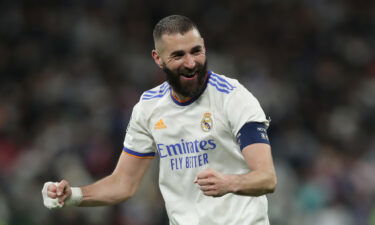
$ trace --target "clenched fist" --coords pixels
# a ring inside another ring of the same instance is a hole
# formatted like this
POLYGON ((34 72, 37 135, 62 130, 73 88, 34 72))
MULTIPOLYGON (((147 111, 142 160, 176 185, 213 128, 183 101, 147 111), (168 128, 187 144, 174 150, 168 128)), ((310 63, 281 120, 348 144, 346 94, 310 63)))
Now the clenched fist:
POLYGON ((212 169, 206 169, 197 174, 197 176, 194 182, 198 184, 200 189, 202 190, 205 195, 210 196, 216 197, 220 197, 230 192, 230 187, 229 187, 231 182, 230 177, 231 179, 230 175, 226 175, 212 169))
POLYGON ((69 183, 65 180, 60 181, 62 182, 46 182, 43 187, 42 192, 43 200, 45 207, 49 208, 50 209, 61 208, 65 205, 69 206, 72 205, 77 205, 81 202, 82 198, 81 188, 71 188, 69 183))

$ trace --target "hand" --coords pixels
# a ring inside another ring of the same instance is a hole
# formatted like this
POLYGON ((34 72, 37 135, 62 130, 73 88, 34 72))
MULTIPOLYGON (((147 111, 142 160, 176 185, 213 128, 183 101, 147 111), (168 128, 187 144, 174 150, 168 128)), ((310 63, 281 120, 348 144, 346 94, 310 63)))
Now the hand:
POLYGON ((198 184, 200 188, 206 196, 220 197, 230 192, 229 186, 231 182, 230 179, 230 175, 225 175, 216 171, 212 169, 206 169, 197 174, 197 176, 194 182, 198 184))
POLYGON ((64 180, 63 179, 60 183, 46 182, 42 190, 42 194, 44 203, 45 206, 50 209, 55 208, 59 208, 63 207, 66 199, 70 197, 72 192, 70 186, 68 182, 64 180))

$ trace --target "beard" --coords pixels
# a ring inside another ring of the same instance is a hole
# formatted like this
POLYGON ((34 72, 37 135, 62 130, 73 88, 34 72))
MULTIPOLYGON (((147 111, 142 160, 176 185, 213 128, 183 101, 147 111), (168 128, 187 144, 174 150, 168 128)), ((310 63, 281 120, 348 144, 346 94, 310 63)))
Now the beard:
POLYGON ((193 69, 187 69, 185 68, 174 71, 170 70, 164 63, 163 67, 163 71, 166 73, 167 81, 175 92, 185 97, 193 98, 201 93, 204 87, 206 79, 207 69, 207 60, 206 60, 203 65, 198 63, 197 64, 193 69), (190 74, 193 73, 197 73, 197 77, 193 80, 189 81, 184 81, 179 78, 184 75, 190 74))

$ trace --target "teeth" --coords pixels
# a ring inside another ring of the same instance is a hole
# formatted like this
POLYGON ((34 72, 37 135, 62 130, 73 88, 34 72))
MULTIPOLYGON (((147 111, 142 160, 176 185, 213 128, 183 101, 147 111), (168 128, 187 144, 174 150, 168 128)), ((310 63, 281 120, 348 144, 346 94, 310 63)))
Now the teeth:
POLYGON ((189 77, 193 77, 195 73, 196 72, 189 74, 185 74, 182 76, 189 77))

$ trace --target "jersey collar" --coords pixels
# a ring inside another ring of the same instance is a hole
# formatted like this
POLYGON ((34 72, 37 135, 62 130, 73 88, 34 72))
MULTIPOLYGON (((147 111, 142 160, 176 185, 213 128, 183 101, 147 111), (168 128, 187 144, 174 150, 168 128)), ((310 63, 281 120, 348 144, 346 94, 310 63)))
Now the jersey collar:
POLYGON ((194 97, 190 99, 185 101, 181 101, 176 98, 172 93, 172 91, 170 91, 170 94, 172 101, 178 105, 182 106, 186 106, 189 105, 199 98, 205 90, 207 86, 208 81, 212 72, 213 71, 207 71, 207 74, 205 82, 203 87, 199 94, 198 94, 194 97))

